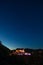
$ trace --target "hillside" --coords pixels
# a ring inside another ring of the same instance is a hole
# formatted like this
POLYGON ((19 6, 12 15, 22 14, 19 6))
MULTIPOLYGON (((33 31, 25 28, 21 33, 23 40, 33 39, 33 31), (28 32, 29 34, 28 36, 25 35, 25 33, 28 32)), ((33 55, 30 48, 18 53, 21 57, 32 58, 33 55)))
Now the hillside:
POLYGON ((0 42, 0 56, 4 56, 8 55, 8 54, 10 50, 11 49, 9 49, 3 45, 1 41, 0 42))

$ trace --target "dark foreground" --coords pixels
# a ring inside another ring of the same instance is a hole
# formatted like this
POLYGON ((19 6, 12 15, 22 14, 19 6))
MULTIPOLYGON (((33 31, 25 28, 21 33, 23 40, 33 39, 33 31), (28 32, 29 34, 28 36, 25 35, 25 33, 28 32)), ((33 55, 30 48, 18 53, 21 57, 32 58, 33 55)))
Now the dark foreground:
POLYGON ((20 56, 14 55, 16 56, 10 56, 4 57, 0 57, 0 65, 43 65, 43 56, 39 56, 41 57, 37 56, 36 57, 34 56, 20 56))

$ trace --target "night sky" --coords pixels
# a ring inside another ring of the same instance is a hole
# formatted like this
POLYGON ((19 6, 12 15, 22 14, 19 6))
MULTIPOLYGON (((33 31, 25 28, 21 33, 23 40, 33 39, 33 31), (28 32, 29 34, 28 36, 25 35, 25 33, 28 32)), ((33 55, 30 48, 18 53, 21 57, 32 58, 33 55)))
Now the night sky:
POLYGON ((43 1, 41 0, 1 0, 0 3, 0 39, 4 45, 11 49, 20 48, 33 48, 31 49, 36 48, 43 48, 43 1))

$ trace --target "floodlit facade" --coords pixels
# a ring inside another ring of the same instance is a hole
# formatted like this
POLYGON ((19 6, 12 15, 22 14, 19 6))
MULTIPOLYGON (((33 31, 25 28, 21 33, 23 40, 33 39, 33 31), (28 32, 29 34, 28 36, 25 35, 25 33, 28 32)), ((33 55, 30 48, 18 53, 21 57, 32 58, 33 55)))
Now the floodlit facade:
POLYGON ((23 48, 23 50, 19 49, 21 50, 16 50, 17 53, 24 53, 25 52, 23 48))
POLYGON ((31 56, 31 53, 29 52, 25 52, 25 50, 23 49, 16 49, 15 52, 13 50, 11 54, 10 52, 10 56, 13 55, 27 55, 31 56))

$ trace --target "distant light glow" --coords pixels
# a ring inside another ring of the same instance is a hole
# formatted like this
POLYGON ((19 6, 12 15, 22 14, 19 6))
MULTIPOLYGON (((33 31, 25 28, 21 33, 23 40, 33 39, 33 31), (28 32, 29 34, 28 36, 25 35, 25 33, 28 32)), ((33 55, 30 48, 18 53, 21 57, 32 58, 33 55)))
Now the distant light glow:
POLYGON ((23 50, 16 50, 17 53, 21 52, 22 53, 26 52, 23 50))
POLYGON ((30 57, 31 53, 25 53, 25 55, 29 55, 30 57))

